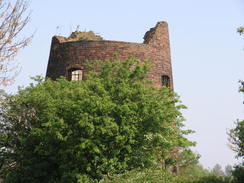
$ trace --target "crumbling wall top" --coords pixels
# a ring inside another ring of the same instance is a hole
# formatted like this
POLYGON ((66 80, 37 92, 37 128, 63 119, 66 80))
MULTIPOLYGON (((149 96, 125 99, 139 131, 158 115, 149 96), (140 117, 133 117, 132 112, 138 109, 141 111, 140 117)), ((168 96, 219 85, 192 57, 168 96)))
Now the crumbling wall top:
POLYGON ((102 40, 104 39, 100 36, 96 34, 92 31, 87 32, 75 31, 76 32, 72 32, 69 37, 58 36, 54 36, 53 38, 60 43, 65 42, 77 41, 88 40, 102 40))
MULTIPOLYGON (((163 38, 164 37, 168 38, 168 26, 167 22, 163 21, 159 22, 158 22, 155 27, 151 28, 150 30, 146 32, 143 38, 144 40, 143 44, 160 45, 159 43, 161 43, 163 38)), ((92 31, 87 32, 75 31, 76 32, 72 32, 69 37, 58 36, 54 36, 53 39, 54 42, 61 43, 67 42, 86 41, 106 41, 101 36, 96 34, 92 31)), ((117 41, 115 42, 120 42, 122 43, 124 41, 117 41)))
POLYGON ((155 27, 151 28, 150 30, 146 32, 143 39, 144 39, 144 43, 143 41, 144 44, 148 44, 152 43, 154 39, 158 39, 157 36, 163 36, 162 35, 162 34, 160 35, 160 30, 166 28, 166 30, 168 30, 168 26, 167 22, 163 21, 159 22, 158 22, 155 27))

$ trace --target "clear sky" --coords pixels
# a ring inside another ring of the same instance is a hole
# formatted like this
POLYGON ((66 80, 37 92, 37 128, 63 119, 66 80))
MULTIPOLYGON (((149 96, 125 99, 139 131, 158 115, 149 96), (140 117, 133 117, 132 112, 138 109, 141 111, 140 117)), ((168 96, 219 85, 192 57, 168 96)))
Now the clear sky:
POLYGON ((206 168, 213 167, 217 162, 223 166, 235 163, 234 153, 228 148, 226 130, 234 126, 232 125, 237 118, 244 119, 244 106, 242 102, 244 98, 238 91, 238 80, 244 79, 244 40, 235 32, 238 26, 244 25, 244 0, 137 0, 63 0, 32 0, 30 4, 31 14, 32 19, 22 34, 27 35, 35 31, 33 42, 18 54, 17 60, 20 64, 22 68, 13 86, 9 87, 8 91, 12 92, 16 91, 18 85, 27 85, 30 81, 29 76, 40 75, 45 76, 50 49, 51 39, 54 34, 67 36, 79 26, 80 30, 93 31, 100 34, 104 39, 134 42, 142 42, 145 32, 156 25, 157 21, 167 21, 169 25, 174 82, 175 91, 181 96, 182 102, 189 108, 183 112, 186 119, 186 126, 197 132, 189 137, 196 141, 198 145, 193 149, 202 155, 200 161, 206 168))

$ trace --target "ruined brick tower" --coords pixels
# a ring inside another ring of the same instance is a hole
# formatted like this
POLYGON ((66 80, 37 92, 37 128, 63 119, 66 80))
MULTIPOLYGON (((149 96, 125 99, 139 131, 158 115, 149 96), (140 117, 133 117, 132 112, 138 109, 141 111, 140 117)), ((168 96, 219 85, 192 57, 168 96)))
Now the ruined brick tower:
POLYGON ((86 74, 86 70, 84 66, 85 61, 113 59, 113 55, 115 54, 119 56, 120 60, 126 60, 130 55, 141 60, 149 59, 152 60, 152 68, 148 74, 148 79, 152 80, 153 84, 158 87, 164 85, 173 88, 173 83, 171 61, 169 40, 168 27, 167 22, 158 22, 155 27, 146 32, 143 43, 136 43, 117 41, 102 40, 101 36, 96 36, 95 39, 89 40, 89 37, 86 39, 75 40, 75 39, 58 36, 53 36, 51 47, 46 76, 50 78, 55 79, 61 76, 65 76, 68 80, 80 80, 84 79, 86 74))

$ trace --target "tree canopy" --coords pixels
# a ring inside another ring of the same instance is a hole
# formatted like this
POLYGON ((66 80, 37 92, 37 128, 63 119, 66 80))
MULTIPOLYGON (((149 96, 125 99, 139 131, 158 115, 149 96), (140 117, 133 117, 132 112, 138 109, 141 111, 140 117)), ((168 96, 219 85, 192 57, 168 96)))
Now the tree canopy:
MULTIPOLYGON (((235 128, 234 128, 229 131, 229 138, 231 145, 231 149, 236 152, 237 152, 237 157, 242 158, 244 161, 243 157, 244 159, 244 120, 237 120, 235 124, 236 125, 235 128)), ((244 83, 242 80, 240 90, 238 90, 242 93, 244 93, 244 83)))
POLYGON ((104 175, 108 176, 141 167, 148 167, 157 164, 174 166, 178 154, 174 151, 186 149, 194 144, 186 139, 185 135, 191 132, 190 130, 182 130, 183 120, 180 110, 185 107, 179 103, 178 96, 167 87, 155 88, 146 79, 146 73, 150 68, 148 62, 141 62, 133 58, 129 58, 125 61, 104 61, 94 62, 89 67, 90 73, 85 81, 68 81, 63 78, 56 81, 46 80, 19 90, 16 95, 2 95, 0 113, 1 117, 0 128, 0 160, 1 170, 0 175, 8 182, 76 182, 86 177, 94 179, 101 179, 104 175))
MULTIPOLYGON (((232 170, 232 174, 234 178, 234 182, 239 183, 240 183, 244 182, 244 173, 243 175, 244 169, 244 120, 237 120, 235 123, 235 127, 228 132, 230 144, 231 149, 237 153, 236 157, 242 160, 240 164, 235 166, 233 172, 232 170)), ((244 93, 244 82, 242 81, 240 81, 241 85, 239 91, 242 93, 244 93)))

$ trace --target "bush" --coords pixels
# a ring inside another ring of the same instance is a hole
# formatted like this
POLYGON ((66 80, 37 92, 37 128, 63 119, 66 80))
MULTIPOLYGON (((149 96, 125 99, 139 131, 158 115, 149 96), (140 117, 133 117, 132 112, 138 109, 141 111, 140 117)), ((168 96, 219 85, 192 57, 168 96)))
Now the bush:
POLYGON ((193 180, 192 183, 231 183, 232 181, 230 180, 233 180, 229 177, 222 177, 214 175, 208 175, 210 176, 205 176, 200 178, 196 180, 193 180))
POLYGON ((110 179, 106 178, 101 181, 101 183, 145 183, 143 182, 150 183, 232 183, 231 181, 231 177, 222 177, 214 175, 213 175, 208 172, 208 174, 203 176, 202 174, 196 175, 193 177, 190 175, 179 175, 173 174, 170 172, 164 169, 162 169, 158 167, 159 168, 154 168, 139 170, 135 170, 119 175, 114 176, 110 179))
POLYGON ((166 183, 182 183, 177 181, 181 180, 176 177, 176 176, 165 169, 159 168, 161 167, 156 167, 158 168, 142 169, 129 171, 124 173, 125 174, 116 175, 109 179, 110 178, 105 178, 100 182, 103 183, 145 183, 143 182, 152 183, 156 183, 154 182, 161 183, 159 182, 166 183))
POLYGON ((238 166, 235 166, 233 172, 232 170, 232 175, 234 178, 234 183, 243 183, 244 181, 244 166, 240 165, 236 165, 238 166))

